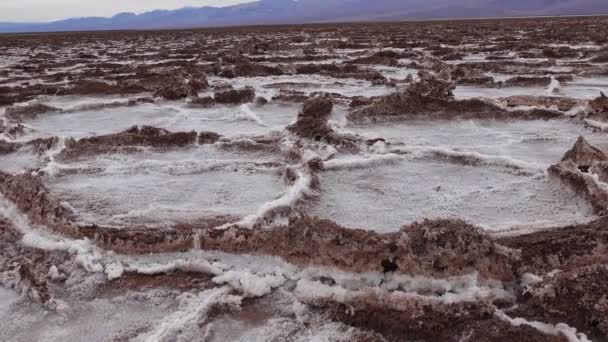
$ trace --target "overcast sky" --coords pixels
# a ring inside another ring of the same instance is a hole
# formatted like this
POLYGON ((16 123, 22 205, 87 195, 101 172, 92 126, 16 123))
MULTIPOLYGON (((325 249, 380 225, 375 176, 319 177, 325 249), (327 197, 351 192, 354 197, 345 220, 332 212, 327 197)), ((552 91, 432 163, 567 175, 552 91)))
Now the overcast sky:
POLYGON ((138 13, 150 10, 159 9, 174 9, 189 6, 223 6, 252 1, 253 0, 0 0, 0 22, 19 22, 48 21, 70 17, 89 16, 110 16, 122 12, 134 12, 138 13))

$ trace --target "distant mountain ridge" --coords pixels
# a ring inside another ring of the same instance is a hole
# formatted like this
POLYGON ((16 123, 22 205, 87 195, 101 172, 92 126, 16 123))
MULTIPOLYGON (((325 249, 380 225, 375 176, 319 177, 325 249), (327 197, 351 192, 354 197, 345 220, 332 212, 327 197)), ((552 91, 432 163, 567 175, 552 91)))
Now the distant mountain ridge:
POLYGON ((46 23, 0 23, 0 32, 36 32, 59 31, 186 28, 243 25, 309 23, 313 22, 430 19, 560 15, 608 14, 608 0, 425 0, 260 0, 247 3, 223 7, 187 7, 176 10, 156 10, 140 14, 128 13, 121 13, 109 18, 95 17, 73 18, 46 23))

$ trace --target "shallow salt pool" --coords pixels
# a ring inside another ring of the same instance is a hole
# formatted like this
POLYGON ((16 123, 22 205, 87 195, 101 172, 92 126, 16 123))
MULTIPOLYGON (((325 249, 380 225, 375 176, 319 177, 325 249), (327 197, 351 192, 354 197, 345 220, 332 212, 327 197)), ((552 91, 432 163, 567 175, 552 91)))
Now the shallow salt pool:
POLYGON ((360 169, 345 169, 327 172, 321 175, 321 194, 317 203, 312 206, 311 214, 334 221, 348 227, 370 229, 382 232, 396 231, 403 225, 428 218, 459 218, 492 230, 510 229, 520 227, 558 226, 583 220, 591 216, 591 210, 573 195, 546 179, 543 173, 525 176, 506 173, 498 167, 485 167, 461 165, 429 160, 411 160, 405 159, 383 165, 360 169))

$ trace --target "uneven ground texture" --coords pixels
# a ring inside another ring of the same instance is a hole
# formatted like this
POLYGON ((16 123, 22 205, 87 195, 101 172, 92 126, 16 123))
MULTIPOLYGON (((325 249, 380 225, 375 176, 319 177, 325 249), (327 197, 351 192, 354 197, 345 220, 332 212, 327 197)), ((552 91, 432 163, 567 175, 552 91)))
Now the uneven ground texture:
POLYGON ((0 341, 608 341, 608 96, 608 17, 548 19, 286 26, 178 31, 0 35, 0 341))

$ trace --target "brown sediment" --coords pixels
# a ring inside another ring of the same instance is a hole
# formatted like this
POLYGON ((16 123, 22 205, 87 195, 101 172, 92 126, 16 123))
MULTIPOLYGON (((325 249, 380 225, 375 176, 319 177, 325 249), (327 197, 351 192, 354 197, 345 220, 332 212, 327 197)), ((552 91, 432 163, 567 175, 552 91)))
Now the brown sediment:
POLYGON ((13 142, 3 141, 5 140, 0 140, 0 155, 2 155, 9 154, 14 152, 18 149, 19 145, 19 144, 13 142))
POLYGON ((509 87, 529 87, 540 86, 547 87, 551 82, 551 77, 546 77, 548 76, 543 77, 521 76, 517 76, 506 80, 503 83, 503 85, 509 87))
POLYGON ((216 103, 214 98, 209 96, 205 96, 207 97, 200 97, 196 98, 189 102, 189 106, 194 107, 200 107, 205 108, 213 106, 216 103))
POLYGON ((25 246, 20 243, 22 236, 13 225, 12 223, 0 217, 0 274, 2 274, 1 282, 3 286, 15 288, 30 299, 45 305, 49 305, 52 298, 52 294, 49 287, 48 273, 51 266, 60 264, 69 259, 67 253, 59 251, 43 251, 25 246))
POLYGON ((308 138, 312 138, 319 140, 333 132, 333 130, 329 127, 328 120, 333 108, 333 103, 330 98, 322 97, 314 97, 305 102, 302 109, 298 114, 296 123, 287 127, 287 130, 292 132, 301 137, 308 138))
POLYGON ((60 111, 60 109, 39 103, 36 103, 23 106, 15 106, 6 108, 5 114, 8 119, 13 120, 19 122, 36 118, 38 115, 51 112, 56 112, 60 111))
POLYGON ((457 100, 445 95, 446 89, 441 87, 425 92, 428 94, 436 92, 435 96, 424 95, 417 91, 416 86, 412 89, 377 98, 369 106, 352 110, 347 114, 347 119, 352 122, 359 123, 415 119, 468 119, 477 118, 500 119, 521 119, 525 120, 563 118, 563 113, 556 111, 544 109, 520 110, 512 111, 506 110, 494 104, 478 99, 457 100))
POLYGON ((22 148, 28 148, 33 152, 40 155, 46 152, 52 148, 58 143, 59 139, 55 137, 48 138, 38 138, 30 141, 24 142, 9 142, 0 140, 0 155, 13 153, 17 151, 22 148))
POLYGON ((133 94, 145 92, 147 90, 142 87, 134 85, 116 84, 112 84, 104 81, 83 79, 75 82, 67 89, 60 90, 58 95, 112 95, 133 94))
POLYGON ((198 135, 198 143, 202 145, 203 144, 213 144, 217 142, 221 137, 221 135, 217 133, 213 132, 209 132, 205 131, 206 132, 200 132, 198 135))
POLYGON ((588 168, 592 166, 595 162, 608 161, 608 156, 601 150, 589 144, 581 135, 578 139, 572 149, 568 150, 564 155, 561 160, 563 162, 571 161, 578 165, 579 167, 584 168, 588 168))
POLYGON ((602 92, 599 97, 589 101, 587 105, 587 117, 599 120, 608 121, 608 98, 602 92))
POLYGON ((305 64, 296 66, 296 74, 319 74, 339 79, 346 78, 352 78, 366 80, 371 82, 374 84, 383 84, 387 83, 386 78, 380 73, 376 71, 371 71, 359 68, 356 64, 339 64, 334 63, 330 64, 305 64))
POLYGON ((153 288, 156 289, 171 289, 183 291, 190 291, 194 290, 201 291, 218 286, 211 281, 212 275, 202 273, 180 272, 173 272, 171 273, 149 275, 133 273, 127 273, 119 278, 101 284, 95 291, 97 296, 102 297, 109 297, 121 295, 130 291, 142 291, 153 288))
POLYGON ((593 208, 595 213, 602 214, 606 212, 606 208, 608 208, 608 194, 605 189, 600 186, 589 174, 580 170, 578 165, 571 161, 561 162, 548 168, 549 175, 559 180, 561 184, 567 187, 587 201, 593 208))
POLYGON ((28 173, 19 174, 15 176, 0 172, 0 192, 11 201, 29 218, 32 223, 39 225, 45 225, 52 229, 69 236, 79 236, 77 228, 73 226, 74 218, 71 212, 62 206, 58 200, 51 195, 43 184, 41 179, 28 173))
POLYGON ((207 79, 205 74, 201 72, 197 74, 184 75, 180 73, 176 75, 168 76, 166 80, 164 80, 163 85, 155 91, 155 96, 163 98, 167 100, 177 100, 188 97, 198 97, 198 92, 208 87, 207 79))
POLYGON ((572 108, 580 103, 580 101, 576 99, 564 97, 535 96, 534 96, 521 95, 519 96, 512 96, 504 98, 498 100, 503 101, 510 107, 525 106, 531 106, 549 108, 555 107, 557 110, 565 112, 571 110, 572 108))
POLYGON ((216 103, 225 104, 234 104, 234 105, 252 102, 255 98, 255 91, 252 87, 248 87, 241 89, 232 89, 227 91, 219 92, 214 93, 214 99, 216 103))
POLYGON ((291 220, 287 226, 269 230, 249 229, 234 227, 221 230, 207 230, 199 232, 197 236, 201 249, 220 250, 232 253, 253 253, 279 256, 290 262, 300 265, 312 264, 337 267, 342 269, 356 272, 373 271, 389 271, 416 275, 439 276, 463 275, 476 271, 484 277, 500 279, 513 279, 516 271, 510 266, 518 257, 517 253, 494 243, 478 229, 459 221, 427 221, 403 228, 399 233, 381 234, 368 231, 344 228, 330 221, 308 218, 291 220), (452 258, 452 264, 446 265, 448 258, 452 258))
POLYGON ((66 140, 65 147, 60 153, 59 157, 65 159, 71 159, 89 155, 114 152, 128 152, 133 150, 133 147, 146 146, 161 148, 182 147, 194 144, 197 140, 197 133, 193 131, 191 132, 173 132, 149 126, 134 126, 120 133, 98 136, 76 140, 71 138, 66 140))
POLYGON ((301 91, 285 89, 280 89, 278 95, 273 96, 272 100, 275 101, 291 102, 302 103, 308 100, 309 96, 305 93, 301 91))
POLYGON ((373 103, 373 99, 366 97, 361 96, 357 96, 357 97, 352 98, 351 103, 350 101, 349 107, 353 108, 357 107, 361 107, 370 105, 373 103))
POLYGON ((568 271, 595 264, 608 263, 608 232, 605 228, 608 223, 608 219, 604 217, 590 223, 566 226, 562 228, 544 230, 527 234, 496 238, 497 243, 521 251, 521 256, 518 267, 522 273, 544 274, 558 269, 568 271))
POLYGON ((235 76, 246 77, 274 76, 278 76, 283 75, 283 71, 280 68, 251 62, 247 61, 243 61, 234 65, 232 70, 235 76))
POLYGON ((367 329, 379 333, 389 341, 402 341, 405 336, 408 340, 431 341, 468 341, 507 342, 516 341, 563 342, 567 341, 566 336, 554 336, 545 334, 528 325, 523 325, 516 327, 495 317, 493 307, 483 302, 469 302, 453 304, 445 304, 428 302, 412 299, 408 306, 398 310, 388 308, 382 300, 370 296, 370 298, 358 299, 344 303, 332 301, 307 303, 323 313, 330 319, 363 329, 367 329))
POLYGON ((385 50, 374 53, 373 55, 365 57, 361 57, 348 62, 355 64, 370 64, 383 65, 393 67, 399 66, 398 58, 401 56, 398 52, 390 50, 385 50))
POLYGON ((496 87, 497 85, 492 76, 480 76, 478 77, 469 77, 461 78, 456 81, 456 84, 460 85, 477 86, 496 87))
POLYGON ((436 119, 448 119, 458 117, 466 118, 481 117, 496 118, 500 117, 509 118, 522 116, 523 113, 515 113, 506 111, 495 105, 478 99, 462 100, 454 100, 452 91, 455 87, 453 82, 442 80, 427 72, 420 74, 420 80, 412 84, 404 91, 377 98, 368 107, 352 109, 347 115, 347 120, 354 122, 405 120, 409 118, 432 117, 436 119))
POLYGON ((515 310, 514 314, 533 320, 555 323, 566 322, 579 330, 588 332, 588 337, 592 340, 605 341, 608 337, 608 263, 604 263, 565 271, 559 271, 552 275, 548 275, 541 281, 533 285, 523 294, 522 303, 519 308, 515 310))
MULTIPOLYGON (((605 162, 608 158, 604 152, 590 145, 583 137, 579 137, 573 148, 567 152, 559 163, 551 166, 548 170, 549 175, 557 179, 563 184, 587 201, 598 215, 605 213, 608 207, 608 188, 593 178, 589 171, 596 163, 605 162)), ((601 166, 596 167, 603 169, 601 166)))

